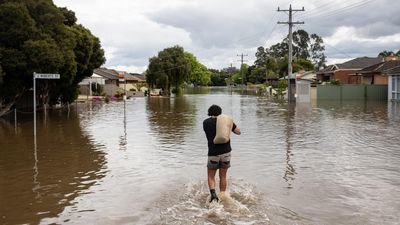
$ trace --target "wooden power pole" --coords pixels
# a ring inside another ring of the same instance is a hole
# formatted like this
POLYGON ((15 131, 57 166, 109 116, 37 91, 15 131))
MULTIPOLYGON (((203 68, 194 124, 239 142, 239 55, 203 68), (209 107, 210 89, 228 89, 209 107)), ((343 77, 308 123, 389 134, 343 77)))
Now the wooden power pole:
POLYGON ((289 26, 289 30, 288 47, 289 51, 288 56, 288 102, 295 102, 296 100, 294 95, 293 86, 295 87, 295 80, 292 76, 292 61, 293 55, 292 38, 293 40, 292 28, 294 24, 304 24, 304 22, 293 22, 292 18, 292 14, 293 12, 304 11, 304 7, 301 9, 292 9, 292 8, 291 4, 288 10, 281 10, 278 6, 278 12, 289 12, 289 21, 287 22, 278 22, 278 24, 288 24, 289 26))

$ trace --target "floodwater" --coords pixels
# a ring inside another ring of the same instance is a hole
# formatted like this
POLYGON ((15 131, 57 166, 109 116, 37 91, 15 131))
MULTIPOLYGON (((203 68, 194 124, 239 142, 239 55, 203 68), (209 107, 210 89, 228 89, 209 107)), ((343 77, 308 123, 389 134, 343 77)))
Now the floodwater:
POLYGON ((189 92, 180 98, 135 98, 126 102, 96 103, 83 103, 66 110, 50 112, 46 117, 38 113, 37 135, 37 147, 34 146, 32 114, 20 114, 15 128, 13 117, 0 120, 0 224, 232 224, 400 224, 400 105, 383 102, 328 102, 309 105, 290 106, 258 96, 231 92, 227 89, 204 89, 189 92), (228 193, 221 197, 221 204, 207 203, 209 193, 206 181, 206 163, 207 145, 201 122, 207 117, 207 109, 212 104, 219 104, 223 109, 223 113, 232 115, 236 124, 242 129, 242 136, 232 135, 232 166, 228 173, 228 193))

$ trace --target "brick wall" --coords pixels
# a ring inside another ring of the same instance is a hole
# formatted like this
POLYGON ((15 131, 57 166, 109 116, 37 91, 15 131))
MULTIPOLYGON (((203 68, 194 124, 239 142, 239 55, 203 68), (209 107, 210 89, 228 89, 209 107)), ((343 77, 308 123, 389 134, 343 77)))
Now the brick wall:
POLYGON ((360 70, 338 70, 334 72, 334 80, 339 80, 341 83, 346 84, 350 84, 351 82, 350 77, 349 79, 349 74, 354 74, 360 70))
POLYGON ((374 78, 374 84, 382 84, 387 85, 388 83, 388 77, 384 75, 380 74, 382 75, 375 75, 374 78))

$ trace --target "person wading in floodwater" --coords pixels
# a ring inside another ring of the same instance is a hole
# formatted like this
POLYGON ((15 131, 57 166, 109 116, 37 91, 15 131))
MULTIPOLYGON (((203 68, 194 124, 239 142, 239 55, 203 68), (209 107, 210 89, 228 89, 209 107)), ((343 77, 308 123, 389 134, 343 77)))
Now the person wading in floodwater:
MULTIPOLYGON (((216 135, 217 117, 222 114, 222 109, 217 105, 211 105, 208 110, 208 118, 203 121, 203 129, 206 135, 208 142, 208 161, 207 165, 208 181, 211 197, 210 202, 214 200, 218 201, 219 200, 215 191, 215 175, 217 170, 219 169, 220 185, 220 192, 225 192, 227 185, 227 171, 230 166, 231 155, 231 151, 230 138, 226 143, 220 144, 214 144, 214 139, 216 135)), ((240 128, 235 125, 237 124, 233 123, 232 130, 235 134, 240 135, 241 133, 240 128)))

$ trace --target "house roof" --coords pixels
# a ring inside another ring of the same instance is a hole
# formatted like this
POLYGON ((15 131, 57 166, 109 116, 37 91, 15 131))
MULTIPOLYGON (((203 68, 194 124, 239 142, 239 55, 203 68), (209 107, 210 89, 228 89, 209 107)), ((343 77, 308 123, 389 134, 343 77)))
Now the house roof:
POLYGON ((128 81, 134 81, 141 82, 145 81, 145 79, 143 75, 138 74, 134 73, 130 73, 123 71, 118 71, 111 69, 103 68, 99 68, 94 70, 94 74, 106 78, 104 79, 116 80, 123 79, 118 76, 119 74, 123 74, 125 79, 128 81))
POLYGON ((338 69, 361 69, 374 65, 378 64, 382 62, 382 59, 380 58, 363 57, 359 57, 348 61, 341 64, 337 64, 331 65, 322 70, 318 71, 317 74, 331 73, 338 69))
POLYGON ((338 69, 337 65, 330 65, 325 68, 317 72, 318 73, 327 73, 335 71, 337 69, 338 69))
POLYGON ((122 71, 118 71, 118 74, 123 74, 123 78, 122 76, 121 79, 126 79, 128 81, 139 81, 139 79, 129 73, 122 71))
POLYGON ((132 75, 137 78, 139 82, 145 82, 146 80, 144 75, 143 74, 133 73, 129 73, 132 75))
POLYGON ((96 74, 103 77, 107 79, 116 80, 120 79, 118 77, 118 73, 117 71, 105 68, 99 68, 94 70, 94 74, 96 74))
POLYGON ((400 60, 392 60, 390 61, 382 62, 365 68, 360 71, 360 73, 378 72, 385 72, 389 70, 400 66, 400 60))
POLYGON ((302 74, 301 75, 301 79, 306 80, 311 80, 309 81, 316 80, 316 73, 312 71, 308 71, 302 74))
POLYGON ((359 57, 343 63, 337 65, 339 69, 362 69, 379 63, 383 61, 382 60, 381 58, 361 57, 359 57))
POLYGON ((386 71, 387 74, 395 74, 400 75, 400 66, 396 66, 398 67, 395 67, 386 71))

